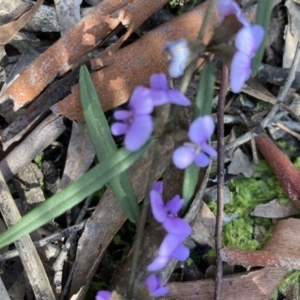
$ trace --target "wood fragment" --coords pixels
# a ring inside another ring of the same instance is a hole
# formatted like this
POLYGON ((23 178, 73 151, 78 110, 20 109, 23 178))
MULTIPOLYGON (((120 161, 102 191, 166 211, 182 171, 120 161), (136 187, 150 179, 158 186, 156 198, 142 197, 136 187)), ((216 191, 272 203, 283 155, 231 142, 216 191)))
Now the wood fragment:
MULTIPOLYGON (((268 267, 260 270, 248 273, 243 273, 225 276, 223 277, 222 292, 222 300, 239 300, 243 299, 252 300, 264 300, 269 299, 272 294, 286 274, 286 271, 281 269, 268 267)), ((214 280, 207 279, 203 280, 190 282, 177 282, 169 284, 169 292, 162 300, 193 300, 197 299, 214 300, 214 288, 215 284, 214 280)))
MULTIPOLYGON (((99 71, 91 74, 92 79, 100 99, 104 111, 120 105, 127 101, 133 89, 137 86, 141 85, 148 86, 151 73, 167 72, 167 60, 161 53, 165 43, 171 40, 175 40, 184 37, 190 41, 196 39, 201 26, 206 9, 207 1, 192 10, 182 15, 175 18, 146 34, 131 45, 121 49, 113 55, 109 56, 107 52, 98 59, 92 61, 92 68, 104 68, 99 71)), ((79 87, 77 85, 72 88, 72 94, 52 107, 52 111, 56 114, 65 116, 72 120, 83 121, 83 115, 81 105, 79 99, 79 87)), ((208 25, 204 39, 204 43, 208 43, 212 35, 214 29, 217 23, 217 13, 215 12, 212 22, 208 25)))
POLYGON ((37 3, 27 10, 20 16, 16 18, 12 21, 7 24, 0 26, 0 33, 1 31, 0 38, 0 46, 3 46, 8 43, 15 34, 30 20, 43 3, 43 0, 38 0, 37 3))
POLYGON ((122 25, 128 28, 127 32, 121 39, 117 46, 119 46, 132 32, 137 27, 154 12, 159 9, 169 1, 165 0, 145 1, 135 0, 105 0, 98 5, 84 18, 38 58, 1 94, 0 102, 4 102, 8 99, 12 99, 14 104, 14 110, 16 110, 32 101, 57 75, 62 75, 71 69, 81 58, 95 47, 99 42, 120 25, 122 25))
MULTIPOLYGON (((15 241, 15 245, 18 251, 23 265, 29 280, 32 288, 37 299, 44 299, 55 300, 46 272, 31 239, 29 235, 26 235, 21 238, 15 241)), ((0 207, 2 215, 8 227, 10 227, 21 219, 21 216, 15 203, 6 184, 3 176, 0 171, 0 207)))
POLYGON ((57 117, 52 114, 45 119, 23 142, 12 150, 5 158, 1 160, 0 165, 0 169, 6 181, 10 180, 12 176, 16 174, 26 165, 35 158, 37 154, 43 150, 60 136, 65 129, 62 117, 57 117))
POLYGON ((255 140, 258 148, 270 165, 282 187, 289 198, 296 206, 300 207, 300 184, 299 186, 300 178, 300 173, 292 163, 276 145, 265 135, 261 135, 255 138, 255 140))

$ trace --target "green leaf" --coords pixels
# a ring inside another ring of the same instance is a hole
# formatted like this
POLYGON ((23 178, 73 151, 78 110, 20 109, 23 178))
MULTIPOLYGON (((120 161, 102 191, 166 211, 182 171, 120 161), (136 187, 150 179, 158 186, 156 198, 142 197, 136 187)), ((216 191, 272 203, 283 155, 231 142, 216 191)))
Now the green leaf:
MULTIPOLYGON (((194 110, 193 116, 193 120, 200 116, 211 114, 212 107, 212 103, 214 91, 215 75, 215 70, 213 65, 208 61, 204 66, 201 73, 199 81, 194 110)), ((199 174, 200 168, 194 164, 193 164, 186 169, 184 174, 183 189, 183 198, 185 202, 183 209, 185 211, 190 205, 193 199, 198 181, 199 174)))
POLYGON ((149 142, 138 151, 134 152, 130 152, 125 149, 121 149, 103 162, 90 170, 77 181, 68 186, 66 189, 48 199, 42 204, 27 214, 18 222, 7 230, 7 231, 0 235, 0 249, 7 245, 8 245, 24 235, 29 233, 37 229, 45 224, 49 221, 59 216, 79 203, 88 196, 101 188, 115 177, 129 168, 150 146, 152 142, 149 142))
POLYGON ((252 76, 255 77, 261 64, 264 52, 267 34, 269 27, 272 9, 274 4, 274 0, 259 0, 258 3, 256 18, 256 23, 260 25, 264 28, 265 33, 263 41, 257 53, 253 59, 252 64, 252 76))
MULTIPOLYGON (((103 111, 96 91, 87 68, 83 65, 80 70, 80 77, 79 81, 80 87, 80 96, 85 119, 94 148, 99 161, 105 161, 111 154, 116 152, 117 148, 113 139, 111 133, 107 120, 103 111)), ((131 183, 127 173, 124 172, 109 182, 112 189, 119 203, 129 220, 133 222, 137 222, 139 215, 139 206, 131 183)))

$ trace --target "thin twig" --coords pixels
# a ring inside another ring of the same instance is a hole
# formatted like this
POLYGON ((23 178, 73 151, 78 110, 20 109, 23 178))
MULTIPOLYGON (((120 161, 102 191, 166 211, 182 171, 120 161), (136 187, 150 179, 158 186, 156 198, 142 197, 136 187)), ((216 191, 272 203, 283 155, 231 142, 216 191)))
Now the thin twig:
POLYGON ((228 67, 224 63, 222 71, 222 78, 219 97, 218 108, 218 114, 217 137, 217 147, 218 151, 217 166, 218 179, 217 192, 217 206, 216 229, 216 234, 215 232, 216 240, 217 262, 216 278, 215 283, 215 289, 214 300, 220 300, 221 298, 222 279, 223 273, 223 263, 220 255, 220 251, 222 248, 222 231, 223 219, 224 197, 224 111, 225 99, 227 92, 229 84, 228 75, 228 67))
POLYGON ((289 128, 283 124, 279 122, 278 123, 277 121, 276 126, 279 128, 288 133, 296 138, 300 141, 300 135, 293 131, 289 128))
MULTIPOLYGON (((50 244, 51 243, 61 239, 70 235, 71 233, 76 232, 80 230, 85 226, 86 222, 87 221, 84 221, 79 224, 65 229, 57 233, 53 234, 38 241, 34 242, 34 246, 37 248, 40 248, 50 244)), ((3 261, 16 257, 19 255, 18 251, 15 249, 7 252, 2 255, 0 255, 0 262, 3 261)))

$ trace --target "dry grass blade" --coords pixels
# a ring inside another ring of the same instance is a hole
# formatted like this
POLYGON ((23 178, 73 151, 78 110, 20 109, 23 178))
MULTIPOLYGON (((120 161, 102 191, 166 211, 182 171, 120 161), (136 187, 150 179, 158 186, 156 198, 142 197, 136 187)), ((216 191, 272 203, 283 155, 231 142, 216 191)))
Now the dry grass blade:
MULTIPOLYGON (((14 243, 19 253, 19 255, 29 280, 32 288, 37 299, 51 299, 55 300, 55 297, 53 293, 45 270, 32 241, 29 235, 25 235, 14 243)), ((1 212, 3 216, 8 227, 11 226, 21 219, 21 216, 11 195, 3 177, 0 171, 0 204, 1 212)))
POLYGON ((0 46, 3 46, 8 43, 15 34, 30 20, 43 3, 43 0, 38 0, 36 4, 32 6, 29 10, 25 12, 17 18, 9 23, 4 25, 0 26, 0 33, 1 31, 0 38, 0 46))

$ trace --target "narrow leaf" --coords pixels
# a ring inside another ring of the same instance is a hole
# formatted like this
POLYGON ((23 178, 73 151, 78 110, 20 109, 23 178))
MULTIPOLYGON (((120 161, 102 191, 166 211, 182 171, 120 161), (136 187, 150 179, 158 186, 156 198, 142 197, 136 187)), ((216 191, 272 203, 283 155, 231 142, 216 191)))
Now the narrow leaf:
POLYGON ((59 193, 51 197, 42 204, 27 214, 18 222, 7 230, 7 231, 0 235, 0 248, 8 245, 24 235, 29 233, 37 229, 45 224, 73 207, 79 203, 85 198, 101 188, 115 177, 126 170, 150 147, 151 143, 149 142, 138 151, 134 152, 130 152, 125 149, 120 150, 102 163, 96 166, 89 171, 78 180, 59 193))
MULTIPOLYGON (((80 70, 80 77, 79 81, 80 87, 80 97, 83 108, 84 116, 90 135, 93 144, 99 161, 105 161, 109 156, 117 151, 117 148, 111 134, 107 120, 103 111, 96 91, 87 68, 83 65, 80 70)), ((131 222, 137 222, 139 215, 139 207, 132 185, 126 172, 125 172, 110 181, 111 187, 124 212, 131 222)))
POLYGON ((265 32, 264 39, 256 55, 253 59, 252 64, 252 76, 255 77, 261 64, 264 52, 266 39, 269 27, 271 14, 274 3, 274 1, 272 0, 260 0, 258 2, 256 18, 256 23, 262 26, 263 27, 265 32))

